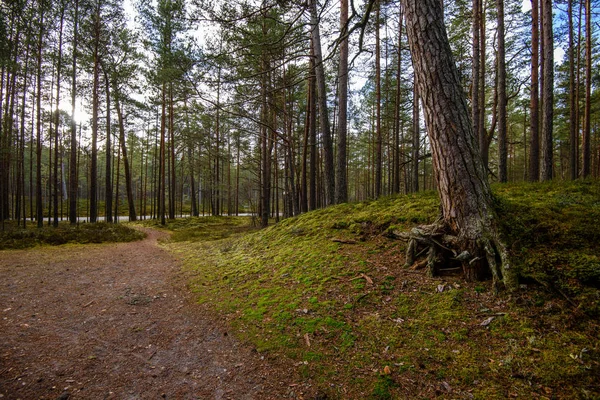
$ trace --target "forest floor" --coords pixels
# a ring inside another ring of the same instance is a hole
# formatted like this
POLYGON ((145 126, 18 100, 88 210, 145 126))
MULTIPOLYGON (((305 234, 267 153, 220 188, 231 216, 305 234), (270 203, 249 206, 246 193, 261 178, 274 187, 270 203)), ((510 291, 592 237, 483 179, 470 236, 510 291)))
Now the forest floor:
POLYGON ((188 276, 181 272, 181 262, 159 247, 156 242, 168 234, 145 228, 148 235, 144 241, 115 244, 67 245, 56 247, 38 247, 27 250, 0 251, 0 274, 2 281, 0 288, 0 399, 144 399, 148 398, 203 399, 258 399, 301 398, 312 389, 305 384, 299 384, 291 362, 272 359, 235 339, 215 314, 208 316, 200 311, 187 289, 188 276))

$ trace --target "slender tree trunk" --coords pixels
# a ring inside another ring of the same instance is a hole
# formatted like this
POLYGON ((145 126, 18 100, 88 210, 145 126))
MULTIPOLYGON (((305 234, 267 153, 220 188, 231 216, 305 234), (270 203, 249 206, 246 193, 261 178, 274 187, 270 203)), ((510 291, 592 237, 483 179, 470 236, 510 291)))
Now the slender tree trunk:
MULTIPOLYGON (((111 118, 111 109, 110 82, 107 71, 104 71, 105 77, 106 109, 106 132, 105 165, 105 222, 109 223, 113 222, 112 206, 113 194, 113 185, 111 168, 112 158, 111 127, 112 123, 111 118)), ((115 212, 115 220, 119 215, 115 212)))
MULTIPOLYGON (((169 137, 170 147, 170 175, 169 198, 169 219, 175 219, 176 213, 175 209, 176 201, 176 168, 175 145, 176 147, 174 128, 174 112, 173 89, 173 84, 171 81, 169 84, 169 131, 170 139, 169 137)), ((135 210, 133 210, 134 216, 135 214, 135 210)))
POLYGON ((543 74, 543 104, 542 127, 542 137, 541 146, 542 158, 540 180, 545 181, 553 179, 553 124, 554 102, 554 60, 553 56, 554 52, 552 13, 552 0, 542 0, 544 13, 543 24, 544 61, 543 74))
POLYGON ((58 49, 57 68, 56 104, 54 120, 55 137, 54 152, 54 160, 55 160, 53 172, 53 226, 57 227, 59 222, 58 199, 60 189, 58 176, 59 148, 59 126, 60 122, 59 111, 61 79, 62 65, 62 36, 64 17, 64 5, 61 4, 61 8, 58 49))
MULTIPOLYGON (((31 39, 30 34, 28 34, 24 67, 22 96, 20 122, 21 144, 20 142, 19 169, 20 179, 17 187, 18 191, 20 190, 22 196, 23 222, 23 228, 26 228, 26 201, 25 178, 25 146, 26 134, 25 130, 26 110, 28 85, 30 53, 31 39)), ((29 31, 30 25, 28 22, 27 28, 29 31)), ((30 203, 32 201, 31 194, 29 198, 30 203)), ((17 212, 17 218, 19 221, 19 212, 17 212)))
MULTIPOLYGON (((310 91, 312 77, 310 75, 307 81, 306 111, 303 142, 302 149, 301 181, 300 186, 301 195, 300 202, 300 208, 302 213, 308 212, 308 164, 309 142, 309 138, 311 114, 311 97, 310 99, 311 89, 310 91)), ((309 70, 309 74, 312 74, 312 70, 309 70)))
POLYGON ((480 0, 479 31, 480 29, 479 38, 480 42, 479 51, 479 66, 480 70, 479 77, 480 81, 478 87, 480 92, 478 97, 479 101, 478 114, 479 121, 478 123, 479 131, 478 136, 480 145, 480 149, 484 166, 487 170, 489 159, 489 149, 491 141, 491 134, 488 136, 485 121, 486 123, 486 11, 487 5, 485 1, 480 0))
POLYGON ((419 76, 415 73, 414 77, 413 100, 413 113, 412 142, 412 168, 411 191, 414 192, 419 192, 419 175, 420 131, 420 126, 419 119, 420 121, 419 102, 420 101, 419 94, 419 76))
POLYGON ((348 0, 340 0, 340 52, 338 82, 338 100, 339 104, 338 117, 338 136, 336 172, 335 181, 335 200, 336 204, 348 202, 347 185, 347 116, 348 94, 348 0))
POLYGON ((380 62, 381 56, 380 35, 379 30, 380 8, 379 0, 376 6, 375 29, 376 38, 375 63, 375 82, 376 114, 375 118, 376 126, 376 137, 375 160, 375 183, 374 188, 375 194, 375 198, 379 198, 381 196, 382 172, 382 139, 381 116, 381 67, 380 62))
POLYGON ((472 0, 472 34, 473 38, 472 42, 473 46, 472 55, 472 76, 471 99, 471 118, 473 125, 473 130, 478 140, 481 138, 480 116, 480 108, 481 104, 480 99, 480 82, 481 84, 480 75, 481 71, 480 64, 480 46, 481 42, 480 35, 480 27, 482 0, 472 0))
POLYGON ((393 171, 394 169, 393 193, 400 193, 400 153, 401 155, 400 146, 401 137, 400 130, 401 132, 400 117, 401 95, 401 86, 402 48, 402 37, 403 15, 401 9, 399 13, 398 40, 397 70, 396 77, 396 89, 394 117, 394 162, 393 171))
MULTIPOLYGON (((310 102, 309 107, 310 120, 309 124, 310 152, 310 166, 309 185, 310 189, 309 206, 309 210, 315 210, 317 207, 317 172, 318 168, 317 159, 316 117, 317 108, 316 101, 316 74, 314 57, 311 57, 310 62, 309 95, 310 102)), ((314 54, 314 47, 311 45, 311 54, 314 54)))
POLYGON ((75 114, 77 87, 77 58, 78 36, 79 8, 79 0, 75 0, 74 5, 73 36, 72 64, 71 87, 71 106, 70 147, 69 178, 69 220, 71 225, 77 224, 77 191, 78 187, 77 164, 77 141, 76 135, 77 129, 75 119, 75 114))
POLYGON ((114 213, 115 217, 114 222, 117 223, 118 221, 120 198, 119 190, 120 188, 120 172, 121 154, 121 150, 119 145, 117 145, 117 149, 116 172, 115 196, 114 213))
POLYGON ((531 130, 530 141, 529 172, 528 177, 530 181, 534 182, 539 180, 540 174, 539 168, 540 160, 539 125, 539 51, 539 18, 538 13, 539 9, 538 0, 531 0, 532 8, 532 38, 531 77, 530 125, 531 130))
POLYGON ((498 106, 498 150, 499 154, 498 167, 498 178, 500 182, 508 182, 508 172, 507 163, 508 159, 507 138, 507 105, 506 82, 505 40, 504 15, 504 0, 496 0, 497 12, 497 24, 498 38, 497 61, 497 70, 498 82, 497 86, 498 106))
POLYGON ((325 205, 334 204, 335 184, 333 156, 333 149, 327 103, 327 95, 323 59, 321 49, 321 44, 318 15, 316 5, 316 0, 310 0, 310 8, 312 29, 311 34, 313 47, 315 58, 315 68, 318 91, 318 99, 320 118, 319 120, 322 134, 324 169, 325 205))
MULTIPOLYGON (((262 77, 261 88, 261 125, 260 129, 261 137, 261 161, 260 165, 261 177, 261 226, 264 227, 268 226, 270 207, 270 197, 271 177, 270 170, 271 162, 268 141, 269 133, 267 127, 269 123, 269 116, 268 91, 269 77, 268 72, 270 68, 267 50, 263 48, 261 56, 262 77)), ((263 35, 267 36, 267 28, 263 21, 262 31, 263 29, 263 35)))
POLYGON ((115 103, 115 108, 117 112, 119 131, 119 139, 122 155, 124 167, 127 199, 128 203, 128 209, 129 221, 137 221, 137 216, 135 204, 131 169, 127 148, 125 133, 125 124, 122 107, 120 100, 120 94, 118 89, 114 91, 113 96, 115 103))
POLYGON ((163 81, 161 91, 161 116, 160 139, 159 171, 158 184, 158 212, 161 225, 166 225, 166 217, 165 202, 166 198, 165 193, 166 176, 165 149, 166 118, 166 82, 163 81))
POLYGON ((100 40, 100 5, 97 3, 94 18, 94 34, 93 65, 92 122, 92 138, 91 161, 90 186, 90 222, 94 223, 97 222, 98 210, 97 199, 98 201, 97 186, 97 150, 98 128, 99 90, 100 56, 99 52, 100 40))
POLYGON ((577 113, 575 77, 574 37, 573 16, 573 0, 568 0, 568 27, 569 43, 568 47, 569 69, 569 161, 570 179, 573 180, 577 179, 578 174, 577 159, 577 113))
POLYGON ((592 23, 591 6, 591 0, 585 0, 586 18, 586 64, 585 68, 586 72, 585 89, 584 127, 582 145, 582 177, 586 178, 590 175, 591 169, 591 93, 592 71, 592 32, 591 27, 592 23))
POLYGON ((42 81, 42 56, 43 46, 44 24, 44 9, 43 0, 38 1, 40 17, 40 28, 38 38, 37 61, 37 86, 36 93, 37 97, 36 114, 36 219, 38 228, 43 228, 43 214, 42 181, 42 131, 41 108, 41 101, 42 95, 41 91, 42 81))

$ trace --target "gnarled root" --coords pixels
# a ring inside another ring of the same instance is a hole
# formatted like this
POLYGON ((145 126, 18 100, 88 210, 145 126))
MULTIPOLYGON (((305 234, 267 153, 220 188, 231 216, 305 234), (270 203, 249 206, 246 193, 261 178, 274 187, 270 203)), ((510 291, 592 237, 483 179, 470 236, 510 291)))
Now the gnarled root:
POLYGON ((393 232, 394 237, 408 242, 405 267, 413 266, 419 258, 426 254, 427 275, 432 276, 439 275, 440 271, 462 268, 466 280, 472 281, 484 279, 485 276, 491 274, 496 291, 501 281, 507 289, 514 290, 517 286, 516 278, 510 267, 508 253, 506 247, 495 232, 488 232, 476 240, 469 240, 449 233, 447 227, 440 222, 436 223, 413 228, 408 232, 393 232))

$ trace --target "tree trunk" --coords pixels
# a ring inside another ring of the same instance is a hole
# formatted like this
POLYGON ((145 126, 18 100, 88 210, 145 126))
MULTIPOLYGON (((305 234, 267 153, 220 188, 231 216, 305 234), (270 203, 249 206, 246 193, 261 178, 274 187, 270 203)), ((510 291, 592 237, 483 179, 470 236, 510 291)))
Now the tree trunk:
POLYGON ((312 27, 311 35, 315 58, 315 68, 318 93, 318 99, 320 118, 319 120, 322 133, 324 169, 325 204, 328 205, 334 203, 335 185, 333 155, 333 149, 327 103, 327 96, 324 67, 322 54, 318 15, 316 5, 316 0, 310 0, 311 23, 312 27))
POLYGON ((506 82, 505 40, 504 15, 504 0, 496 0, 497 12, 497 24, 498 38, 497 61, 497 70, 498 82, 497 86, 498 108, 498 154, 499 158, 498 163, 498 178, 500 182, 508 182, 508 173, 507 162, 508 158, 507 139, 507 105, 506 82))
POLYGON ((158 202, 158 212, 161 225, 166 225, 165 194, 166 173, 165 152, 165 142, 166 120, 166 82, 163 82, 161 89, 161 112, 160 135, 160 143, 159 166, 158 189, 157 204, 158 202))
MULTIPOLYGON (((431 144, 434 173, 441 201, 442 215, 439 225, 434 224, 433 229, 445 234, 455 235, 454 245, 460 252, 466 279, 472 280, 483 277, 486 266, 490 269, 496 282, 501 278, 512 288, 513 284, 509 277, 507 253, 498 236, 492 195, 469 115, 469 111, 443 22, 443 10, 440 0, 403 0, 408 36, 420 94, 423 100, 427 130, 431 144), (501 260, 501 269, 497 262, 501 260)), ((432 245, 430 251, 431 261, 436 258, 436 247, 432 245)))
POLYGON ((340 43, 339 73, 338 78, 338 100, 339 104, 338 119, 338 138, 335 186, 335 202, 338 204, 348 202, 346 169, 347 167, 347 116, 348 94, 348 10, 348 0, 340 0, 340 34, 341 38, 340 43))
POLYGON ((120 100, 120 95, 118 89, 114 91, 113 96, 117 113, 119 130, 119 139, 122 155, 124 167, 127 199, 128 203, 128 209, 129 221, 137 221, 137 213, 136 213, 132 179, 131 174, 131 168, 128 156, 125 133, 125 124, 122 107, 120 100))
POLYGON ((375 81, 376 121, 376 137, 375 160, 375 198, 379 198, 381 194, 382 172, 382 143, 381 120, 381 71, 380 60, 381 56, 379 27, 380 11, 380 5, 378 0, 376 7, 375 28, 376 39, 375 43, 376 47, 375 52, 375 81))
POLYGON ((400 130, 400 118, 401 96, 401 77, 402 55, 402 32, 403 16, 402 11, 399 12, 398 41, 398 47, 396 80, 396 91, 394 117, 394 159, 393 174, 394 178, 393 183, 393 193, 400 193, 400 143, 401 139, 400 130))
POLYGON ((568 0, 568 26, 569 44, 568 48, 569 68, 569 161, 570 179, 573 180, 577 179, 578 174, 577 159, 577 114, 576 110, 577 106, 576 101, 575 72, 574 41, 573 12, 573 0, 568 0))
POLYGON ((42 95, 41 91, 42 83, 42 61, 44 26, 44 9, 43 0, 38 1, 40 16, 40 29, 38 38, 37 61, 37 85, 36 94, 37 98, 36 111, 36 220, 38 229, 43 227, 42 180, 41 172, 42 162, 42 141, 41 132, 42 128, 41 111, 41 101, 42 95))
POLYGON ((541 151, 542 155, 540 177, 542 181, 552 180, 553 176, 553 122, 554 100, 554 61, 553 57, 554 51, 553 33, 552 12, 552 0, 542 0, 543 4, 542 8, 544 13, 543 22, 543 34, 544 52, 543 56, 544 60, 543 71, 543 103, 542 130, 541 151))
POLYGON ((531 89, 530 112, 530 126, 531 130, 530 141, 529 172, 528 178, 532 182, 538 181, 540 176, 539 172, 540 154, 539 131, 539 51, 539 20, 538 13, 539 9, 538 0, 532 0, 532 35, 531 78, 531 89))
MULTIPOLYGON (((310 189, 309 206, 309 210, 315 210, 317 207, 317 173, 318 169, 317 160, 316 116, 317 109, 316 100, 316 74, 314 57, 311 57, 309 64, 310 66, 309 89, 309 97, 310 101, 309 106, 310 119, 309 123, 310 155, 310 164, 309 185, 310 189)), ((311 46, 311 55, 314 55, 314 46, 311 46)))
MULTIPOLYGON (((107 71, 104 71, 105 78, 106 108, 106 129, 105 168, 105 222, 109 223, 113 222, 112 206, 113 196, 113 184, 111 168, 112 158, 111 127, 112 123, 111 118, 110 95, 110 82, 107 71)), ((115 213, 115 218, 117 218, 119 214, 115 213)), ((118 205, 118 198, 117 203, 118 205)))
POLYGON ((174 112, 173 89, 173 84, 171 81, 169 84, 169 131, 170 139, 169 137, 170 149, 170 164, 169 207, 169 219, 175 219, 176 191, 176 169, 175 146, 174 121, 174 112))
MULTIPOLYGON (((301 178, 300 189, 301 193, 300 202, 300 209, 302 213, 307 212, 308 210, 308 157, 310 122, 311 106, 310 108, 311 101, 310 96, 311 76, 307 81, 307 97, 306 95, 307 102, 303 141, 302 150, 301 178)), ((312 74, 312 70, 309 70, 309 74, 312 74)))
POLYGON ((591 92, 592 70, 592 35, 591 26, 592 22, 591 9, 591 0, 585 0, 586 18, 586 64, 585 97, 584 120, 584 127, 582 145, 582 177, 585 178, 589 176, 591 171, 591 92))
POLYGON ((478 139, 481 137, 480 118, 480 84, 480 47, 481 41, 480 37, 481 1, 483 0, 472 0, 472 37, 472 66, 471 99, 471 119, 473 126, 473 131, 478 139))
MULTIPOLYGON (((269 62, 266 49, 263 49, 261 56, 262 57, 261 64, 262 69, 261 88, 261 117, 260 136, 261 158, 260 168, 261 176, 261 226, 264 227, 268 226, 270 207, 270 188, 271 184, 270 179, 271 176, 270 171, 271 159, 269 150, 268 139, 269 134, 267 127, 269 124, 269 108, 267 96, 268 92, 267 86, 269 82, 268 76, 269 66, 269 62)), ((266 26, 263 21, 263 33, 266 37, 267 31, 266 26)))
POLYGON ((79 0, 75 0, 74 8, 73 37, 71 89, 71 108, 70 145, 69 178, 69 220, 72 225, 77 224, 77 191, 78 187, 77 164, 77 144, 75 114, 75 106, 77 89, 76 85, 77 79, 77 56, 78 36, 79 0))
POLYGON ((99 91, 99 75, 100 61, 99 57, 100 35, 100 6, 98 2, 94 17, 94 31, 93 68, 93 81, 92 104, 92 138, 91 161, 90 188, 90 222, 94 223, 97 222, 97 216, 98 212, 97 203, 97 149, 98 127, 99 91))
MULTIPOLYGON (((419 76, 415 73, 414 77, 413 96, 413 109, 412 146, 412 165, 411 192, 419 192, 419 164, 420 130, 419 89, 419 76)), ((413 59, 413 68, 415 67, 413 59)))

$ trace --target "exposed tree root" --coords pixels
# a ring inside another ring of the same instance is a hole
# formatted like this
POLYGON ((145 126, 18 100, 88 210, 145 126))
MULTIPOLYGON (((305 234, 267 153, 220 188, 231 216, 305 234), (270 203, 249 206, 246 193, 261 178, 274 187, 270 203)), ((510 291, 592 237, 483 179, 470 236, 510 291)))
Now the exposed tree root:
POLYGON ((466 279, 470 281, 481 280, 491 274, 496 291, 501 281, 509 291, 516 289, 516 280, 510 268, 508 253, 505 246, 496 233, 491 229, 487 230, 475 240, 470 240, 451 234, 449 229, 440 219, 433 224, 420 226, 413 228, 408 232, 393 232, 393 237, 408 242, 405 267, 411 267, 415 269, 425 266, 427 270, 427 274, 432 277, 440 274, 440 271, 461 268, 466 279), (419 260, 425 253, 427 258, 419 260))

